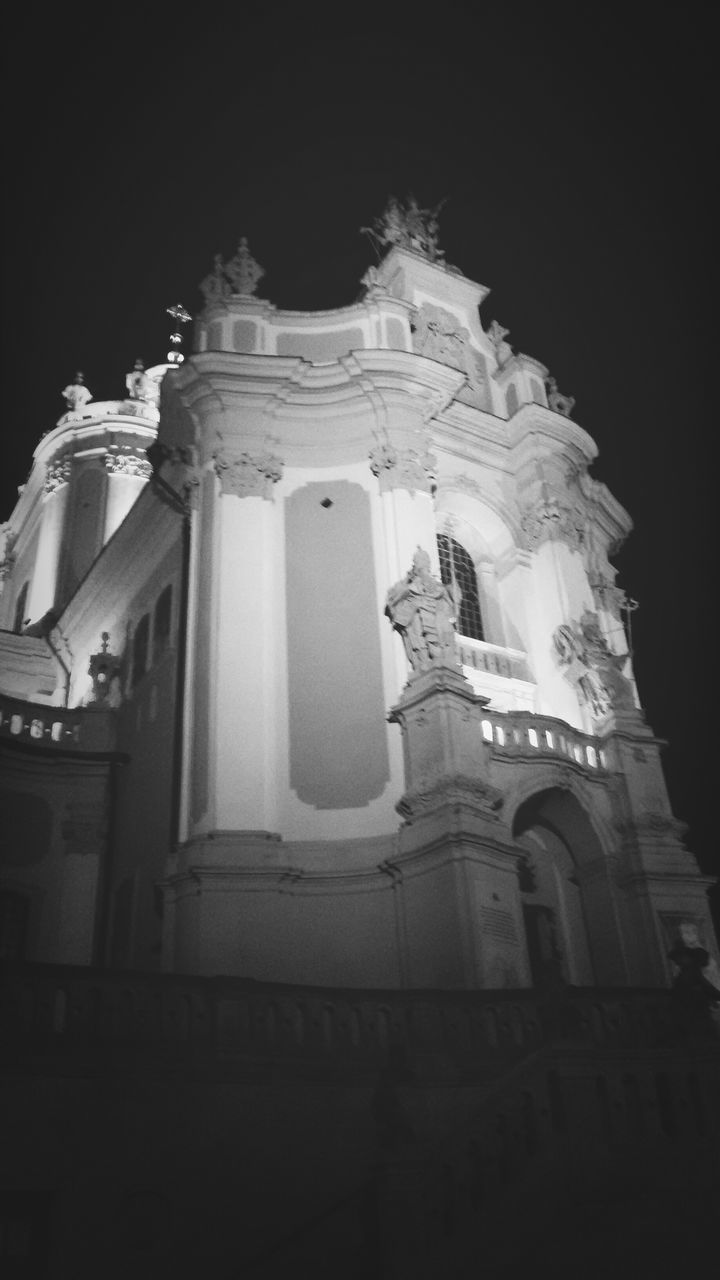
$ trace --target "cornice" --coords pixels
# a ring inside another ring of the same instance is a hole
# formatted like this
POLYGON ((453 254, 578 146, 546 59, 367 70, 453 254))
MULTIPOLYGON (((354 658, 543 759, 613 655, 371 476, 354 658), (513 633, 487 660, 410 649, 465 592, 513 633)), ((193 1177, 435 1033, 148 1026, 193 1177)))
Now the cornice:
POLYGON ((522 406, 508 422, 508 437, 511 447, 519 453, 523 451, 530 452, 536 446, 533 437, 539 437, 550 445, 559 445, 563 448, 571 446, 578 450, 587 463, 594 461, 598 454, 597 446, 589 434, 569 418, 537 404, 528 404, 522 406))

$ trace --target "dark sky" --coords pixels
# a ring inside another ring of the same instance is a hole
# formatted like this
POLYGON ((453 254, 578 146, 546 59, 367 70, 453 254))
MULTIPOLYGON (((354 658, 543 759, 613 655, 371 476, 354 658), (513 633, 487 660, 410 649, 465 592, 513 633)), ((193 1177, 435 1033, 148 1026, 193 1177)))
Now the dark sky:
POLYGON ((201 304, 197 286, 218 251, 229 258, 244 233, 266 273, 259 292, 280 306, 311 310, 351 303, 373 253, 359 230, 381 212, 388 195, 414 193, 425 206, 447 198, 440 225, 448 260, 492 290, 480 317, 507 325, 513 346, 543 361, 576 402, 574 417, 595 438, 601 453, 593 471, 631 512, 636 528, 618 558, 621 585, 641 603, 633 619, 637 677, 648 720, 658 735, 671 741, 664 760, 675 812, 690 824, 689 843, 705 871, 720 871, 712 818, 715 745, 709 694, 713 660, 710 549, 716 522, 710 498, 711 297, 715 273, 710 190, 716 167, 714 43, 701 7, 647 20, 632 7, 445 4, 434 6, 238 6, 235 17, 164 4, 149 24, 143 10, 96 8, 85 19, 30 8, 5 31, 6 217, 3 314, 4 442, 0 518, 7 518, 41 432, 53 425, 64 409, 60 391, 79 367, 97 399, 123 396, 125 374, 138 354, 150 365, 165 359, 170 324, 164 308, 179 300, 193 313, 201 304))

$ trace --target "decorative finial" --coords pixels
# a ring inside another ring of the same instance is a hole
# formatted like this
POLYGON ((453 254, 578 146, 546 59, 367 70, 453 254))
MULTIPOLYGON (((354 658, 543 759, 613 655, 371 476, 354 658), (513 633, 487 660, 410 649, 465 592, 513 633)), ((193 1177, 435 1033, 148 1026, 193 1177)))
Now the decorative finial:
POLYGON ((390 197, 382 215, 374 220, 373 227, 361 227, 361 232, 369 236, 379 254, 380 249, 395 246, 413 251, 433 263, 443 263, 445 253, 438 247, 438 216, 447 199, 442 200, 438 205, 431 209, 420 208, 414 196, 409 194, 404 204, 394 196, 390 197))
POLYGON ((178 328, 170 336, 170 341, 173 345, 167 356, 168 363, 180 365, 184 360, 184 355, 179 351, 179 347, 182 341, 182 335, 180 326, 189 322, 192 318, 189 312, 181 304, 177 304, 165 310, 175 321, 178 328))
POLYGON ((221 256, 218 252, 214 257, 213 270, 202 280, 199 287, 207 305, 221 301, 228 297, 231 291, 229 282, 225 275, 221 256))
POLYGON ((84 382, 84 376, 82 372, 77 372, 74 376, 73 380, 62 392, 69 413, 79 415, 86 403, 92 399, 92 393, 84 382))
POLYGON ((233 287, 233 293, 243 296, 251 296, 255 294, 258 283, 265 273, 263 268, 256 261, 249 250, 247 238, 242 237, 235 255, 224 267, 224 272, 233 287))

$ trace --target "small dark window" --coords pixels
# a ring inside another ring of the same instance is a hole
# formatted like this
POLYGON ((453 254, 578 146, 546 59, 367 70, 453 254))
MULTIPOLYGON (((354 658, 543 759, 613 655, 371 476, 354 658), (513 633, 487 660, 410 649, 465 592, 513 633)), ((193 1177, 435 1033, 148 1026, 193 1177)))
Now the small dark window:
POLYGON ((456 629, 463 636, 480 640, 484 638, 480 611, 477 578, 472 558, 463 546, 445 534, 437 538, 442 582, 447 586, 456 586, 461 591, 461 600, 459 614, 456 623, 456 629))
POLYGON ((168 647, 170 640, 172 605, 172 588, 169 584, 159 596, 155 606, 154 623, 153 657, 155 661, 159 659, 168 647))
POLYGON ((133 688, 137 685, 144 675, 147 669, 149 640, 149 614, 145 614, 138 624, 135 634, 133 645, 133 688))
POLYGON ((26 620, 25 615, 29 586, 29 582, 25 582, 16 601, 13 631, 18 634, 22 632, 26 620))

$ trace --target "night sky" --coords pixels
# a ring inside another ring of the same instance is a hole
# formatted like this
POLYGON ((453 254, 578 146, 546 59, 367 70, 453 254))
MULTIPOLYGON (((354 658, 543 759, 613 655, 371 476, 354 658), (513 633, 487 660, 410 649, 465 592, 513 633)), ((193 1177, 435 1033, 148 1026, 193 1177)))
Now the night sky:
POLYGON ((79 368, 97 400, 119 398, 136 355, 148 365, 165 360, 171 324, 164 308, 179 301, 195 314, 202 304, 197 286, 218 252, 230 258, 243 234, 266 273, 258 292, 282 308, 321 309, 352 303, 374 251, 359 229, 380 214, 390 193, 432 205, 446 198, 439 226, 447 260, 492 290, 480 313, 509 327, 512 346, 541 360, 576 402, 573 416, 600 446, 594 470, 632 515, 636 527, 617 559, 620 585, 641 604, 633 617, 636 675, 648 722, 670 745, 663 756, 674 810, 689 825, 688 842, 705 872, 720 873, 712 816, 716 732, 709 691, 714 673, 712 570, 703 584, 717 519, 711 499, 711 298, 715 270, 710 189, 716 172, 714 43, 696 8, 646 24, 632 7, 445 5, 434 6, 247 6, 218 21, 214 5, 187 14, 167 3, 149 25, 142 11, 99 8, 84 21, 28 8, 5 32, 5 208, 3 326, 4 441, 0 520, 9 516, 39 437, 65 411, 60 392, 79 368))

